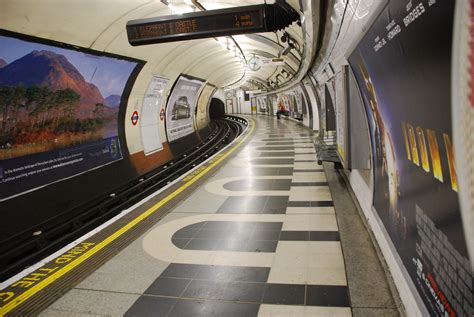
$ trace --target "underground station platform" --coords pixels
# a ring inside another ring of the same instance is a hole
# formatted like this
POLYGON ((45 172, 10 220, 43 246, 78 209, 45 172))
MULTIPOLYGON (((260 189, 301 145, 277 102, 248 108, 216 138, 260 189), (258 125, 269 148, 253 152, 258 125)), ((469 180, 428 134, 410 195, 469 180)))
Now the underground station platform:
POLYGON ((374 245, 343 178, 332 164, 318 165, 314 144, 315 133, 293 121, 265 116, 247 116, 248 127, 239 138, 215 155, 160 191, 148 197, 128 210, 25 273, 2 290, 0 312, 2 316, 294 316, 403 316, 402 306, 384 263, 379 260, 378 251, 374 245))

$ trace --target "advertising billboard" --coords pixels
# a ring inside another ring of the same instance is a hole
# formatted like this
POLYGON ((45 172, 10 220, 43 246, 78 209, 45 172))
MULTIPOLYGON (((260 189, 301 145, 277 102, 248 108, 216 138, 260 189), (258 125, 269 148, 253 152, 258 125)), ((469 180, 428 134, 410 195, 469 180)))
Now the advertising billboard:
POLYGON ((373 205, 389 236, 427 311, 433 316, 473 316, 472 277, 458 200, 458 185, 454 160, 451 115, 451 61, 454 1, 411 1, 407 3, 392 0, 382 12, 349 58, 349 62, 359 85, 368 116, 372 143, 374 174, 374 194, 373 205))
POLYGON ((122 155, 118 133, 118 115, 120 106, 126 97, 124 92, 132 75, 141 62, 126 58, 39 39, 5 31, 1 31, 0 37, 0 201, 8 199, 24 193, 122 159, 122 155))
POLYGON ((257 97, 258 111, 261 112, 266 112, 267 110, 267 97, 265 96, 261 96, 263 97, 257 97))
POLYGON ((161 116, 160 110, 162 103, 164 91, 168 84, 169 80, 166 78, 159 76, 153 76, 148 86, 143 102, 141 113, 142 113, 140 123, 141 137, 143 146, 144 154, 147 155, 163 150, 162 142, 160 137, 159 128, 161 116))
POLYGON ((336 140, 337 152, 342 163, 345 168, 349 167, 349 155, 350 155, 348 139, 348 134, 349 124, 347 106, 347 79, 346 66, 343 66, 340 72, 335 75, 335 88, 337 97, 335 103, 336 132, 336 140))
POLYGON ((168 100, 166 108, 166 124, 168 139, 169 143, 194 132, 194 128, 193 124, 195 113, 195 109, 199 92, 204 83, 202 80, 192 79, 181 75, 176 81, 168 100))

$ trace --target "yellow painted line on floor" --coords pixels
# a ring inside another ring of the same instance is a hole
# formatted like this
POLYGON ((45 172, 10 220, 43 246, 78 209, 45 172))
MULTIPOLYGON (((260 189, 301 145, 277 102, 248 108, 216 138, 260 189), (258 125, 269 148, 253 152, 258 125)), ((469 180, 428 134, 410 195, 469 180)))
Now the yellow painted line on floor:
POLYGON ((248 134, 222 156, 189 181, 188 181, 175 191, 157 203, 140 215, 99 243, 82 255, 46 278, 26 291, 19 295, 0 309, 0 316, 4 315, 20 305, 31 297, 63 276, 104 248, 129 230, 152 214, 168 202, 177 196, 206 174, 208 172, 220 163, 238 148, 241 146, 252 133, 256 124, 253 119, 249 119, 252 123, 248 134))

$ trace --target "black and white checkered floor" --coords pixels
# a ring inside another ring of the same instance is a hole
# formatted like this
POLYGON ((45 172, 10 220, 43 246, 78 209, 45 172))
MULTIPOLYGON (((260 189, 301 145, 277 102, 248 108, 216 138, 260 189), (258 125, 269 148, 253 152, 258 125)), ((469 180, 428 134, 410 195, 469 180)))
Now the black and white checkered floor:
POLYGON ((248 144, 190 196, 185 199, 169 214, 150 230, 43 312, 43 316, 83 315, 170 316, 352 316, 351 299, 346 276, 345 265, 333 200, 323 168, 317 164, 313 142, 313 133, 291 122, 264 117, 257 120, 257 128, 248 144))

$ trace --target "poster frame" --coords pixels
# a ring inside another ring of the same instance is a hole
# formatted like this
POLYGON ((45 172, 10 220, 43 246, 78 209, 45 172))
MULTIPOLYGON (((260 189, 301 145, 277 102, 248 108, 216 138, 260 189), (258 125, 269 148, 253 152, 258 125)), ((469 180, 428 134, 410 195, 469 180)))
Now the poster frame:
MULTIPOLYGON (((163 143, 160 137, 160 135, 158 135, 161 145, 161 147, 156 149, 152 151, 146 152, 145 149, 144 140, 143 136, 141 122, 142 124, 143 120, 144 119, 140 120, 140 130, 141 138, 144 154, 146 156, 159 152, 163 150, 163 143)), ((169 84, 169 78, 166 77, 161 75, 153 74, 151 77, 150 81, 145 94, 142 104, 141 114, 143 117, 143 107, 146 96, 148 93, 150 83, 151 85, 151 80, 154 78, 158 78, 167 81, 166 86, 164 92, 166 91, 166 88, 169 84)), ((158 110, 157 116, 159 116, 160 109, 164 99, 164 93, 161 99, 161 103, 158 110)), ((158 134, 160 129, 160 124, 158 120, 158 134)))
MULTIPOLYGON (((416 312, 416 314, 425 316, 430 314, 420 291, 416 286, 415 281, 412 277, 400 253, 399 249, 395 244, 383 220, 375 206, 373 200, 377 186, 373 185, 371 193, 372 197, 372 202, 369 209, 374 217, 374 227, 379 230, 383 237, 382 241, 380 242, 381 246, 386 246, 389 250, 383 252, 388 261, 389 267, 394 270, 394 276, 404 277, 395 280, 399 290, 410 291, 409 295, 401 293, 405 305, 408 312, 416 312)), ((347 60, 357 51, 359 46, 387 9, 394 0, 388 0, 381 8, 361 34, 359 39, 353 46, 352 50, 345 56, 347 60)), ((370 145, 371 171, 372 184, 376 183, 376 176, 375 167, 376 155, 371 142, 368 144, 370 145)), ((367 121, 371 120, 368 113, 367 105, 363 105, 367 121)), ((361 95, 362 93, 359 81, 354 78, 354 81, 361 95)), ((349 62, 349 70, 355 78, 355 71, 349 62)), ((455 28, 456 21, 454 22, 452 35, 453 39, 456 37, 455 28)), ((451 73, 455 64, 453 63, 454 53, 451 57, 451 73)), ((370 126, 368 128, 369 136, 372 138, 370 126)), ((454 94, 454 90, 451 90, 452 97, 454 94)), ((363 104, 366 104, 365 100, 362 98, 363 104)), ((457 1, 454 5, 456 10, 457 1)), ((451 78, 451 85, 453 81, 451 78)), ((466 238, 466 245, 468 243, 466 238)))
POLYGON ((108 52, 95 50, 90 48, 40 37, 12 31, 0 28, 0 36, 15 38, 21 40, 55 47, 67 50, 75 51, 95 56, 112 58, 137 63, 131 72, 124 86, 117 115, 117 136, 121 153, 121 158, 115 160, 75 174, 55 180, 39 186, 25 190, 10 196, 0 199, 0 202, 6 201, 43 188, 78 176, 124 160, 129 160, 130 153, 128 147, 125 130, 125 124, 120 124, 127 120, 126 116, 127 106, 133 86, 147 61, 131 57, 108 52))
MULTIPOLYGON (((170 88, 168 95, 166 99, 165 114, 165 122, 166 142, 168 143, 172 143, 177 141, 183 137, 181 137, 172 141, 169 140, 168 129, 167 124, 168 126, 166 113, 168 104, 171 97, 171 95, 177 84, 180 78, 183 77, 190 80, 194 80, 201 81, 202 83, 201 87, 197 93, 196 96, 198 98, 201 92, 203 86, 205 85, 206 81, 201 78, 181 73, 181 74, 178 75, 173 84, 170 88)), ((196 98, 196 102, 195 107, 197 107, 197 99, 196 98)), ((194 119, 192 123, 194 129, 194 119)), ((191 134, 195 132, 195 130, 191 133, 191 134)), ((183 136, 184 137, 188 135, 183 136)))
POLYGON ((343 65, 340 72, 336 73, 334 77, 335 89, 335 107, 336 133, 336 152, 344 168, 351 169, 351 138, 350 136, 351 126, 349 102, 349 98, 348 65, 343 65), (339 143, 339 135, 338 122, 342 122, 345 129, 343 130, 344 134, 342 137, 344 140, 344 153, 339 153, 342 147, 339 143), (341 80, 343 85, 341 93, 343 93, 342 98, 338 98, 337 84, 338 76, 339 75, 344 77, 341 80), (338 114, 340 111, 340 106, 344 107, 343 111, 345 111, 345 118, 340 121, 338 119, 338 114), (343 99, 342 102, 338 101, 339 99, 343 99))

